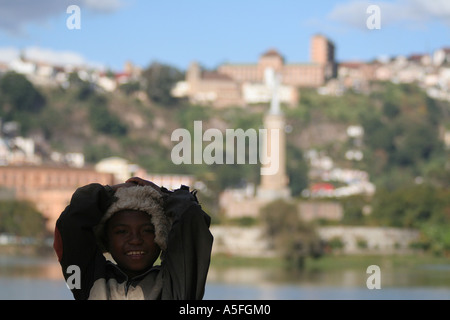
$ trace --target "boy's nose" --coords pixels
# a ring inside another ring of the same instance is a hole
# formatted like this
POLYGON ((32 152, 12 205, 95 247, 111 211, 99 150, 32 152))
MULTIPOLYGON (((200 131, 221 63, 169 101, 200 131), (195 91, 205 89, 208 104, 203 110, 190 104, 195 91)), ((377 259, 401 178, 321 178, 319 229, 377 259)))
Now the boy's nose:
POLYGON ((129 243, 135 244, 142 243, 143 240, 141 234, 138 232, 134 232, 132 233, 131 234, 129 239, 129 243))

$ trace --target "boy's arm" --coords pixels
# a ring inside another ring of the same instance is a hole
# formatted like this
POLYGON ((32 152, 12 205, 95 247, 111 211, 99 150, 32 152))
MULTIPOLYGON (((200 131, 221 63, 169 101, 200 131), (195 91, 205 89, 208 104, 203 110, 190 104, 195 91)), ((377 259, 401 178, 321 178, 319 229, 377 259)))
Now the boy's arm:
POLYGON ((111 187, 93 183, 77 189, 73 195, 69 205, 64 210, 57 221, 55 230, 54 241, 54 248, 62 268, 63 274, 66 280, 70 277, 68 284, 70 286, 75 299, 87 299, 91 288, 96 279, 104 275, 98 274, 103 268, 98 266, 104 266, 106 261, 101 250, 98 246, 93 227, 97 225, 104 213, 112 202, 114 191, 111 187), (76 272, 79 272, 80 280, 78 284, 74 276, 76 272))
POLYGON ((188 300, 199 300, 203 298, 207 275, 209 268, 213 238, 209 230, 210 222, 210 217, 203 211, 194 194, 190 192, 188 187, 183 186, 168 195, 165 202, 165 211, 167 215, 173 219, 172 228, 170 232, 166 252, 162 262, 162 268, 164 283, 162 294, 162 299, 188 300))

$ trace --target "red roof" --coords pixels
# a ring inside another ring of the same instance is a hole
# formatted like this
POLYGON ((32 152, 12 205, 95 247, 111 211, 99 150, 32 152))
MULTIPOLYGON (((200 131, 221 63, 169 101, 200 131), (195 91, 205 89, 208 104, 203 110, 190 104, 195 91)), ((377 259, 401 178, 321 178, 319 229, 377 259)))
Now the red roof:
POLYGON ((280 53, 275 49, 271 49, 262 54, 263 58, 265 56, 275 56, 282 57, 280 53))
POLYGON ((117 73, 115 74, 115 78, 118 79, 125 78, 125 79, 130 77, 130 74, 128 73, 122 72, 124 73, 117 73))
POLYGON ((355 62, 350 61, 348 62, 343 62, 339 63, 340 68, 341 67, 354 68, 359 68, 365 64, 365 63, 354 61, 355 62))
POLYGON ((232 78, 229 76, 225 74, 217 72, 218 71, 203 71, 202 74, 202 78, 206 80, 225 80, 232 81, 232 78))
POLYGON ((333 185, 329 183, 314 183, 311 187, 311 191, 319 191, 323 190, 326 191, 330 191, 335 189, 333 185))

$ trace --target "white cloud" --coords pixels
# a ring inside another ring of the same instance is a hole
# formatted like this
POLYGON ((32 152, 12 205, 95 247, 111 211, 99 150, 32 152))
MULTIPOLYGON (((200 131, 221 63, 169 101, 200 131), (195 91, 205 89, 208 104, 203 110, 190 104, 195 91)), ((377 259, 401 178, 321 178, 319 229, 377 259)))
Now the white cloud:
POLYGON ((429 18, 438 17, 445 19, 449 23, 450 15, 450 2, 447 0, 410 0, 417 9, 419 13, 422 13, 429 16, 429 18))
POLYGON ((87 61, 83 57, 83 56, 77 53, 69 51, 56 51, 51 49, 47 49, 36 47, 29 47, 24 50, 24 57, 31 60, 36 61, 48 63, 56 65, 70 65, 79 66, 87 64, 87 61))
POLYGON ((105 13, 113 12, 118 10, 122 8, 124 5, 123 1, 119 0, 83 0, 83 2, 84 6, 93 11, 95 11, 105 13))
POLYGON ((36 62, 42 62, 57 66, 65 66, 70 65, 75 67, 80 66, 102 69, 106 68, 102 64, 90 61, 89 61, 79 53, 71 51, 57 51, 52 49, 36 47, 32 47, 28 47, 22 50, 12 47, 6 47, 0 48, 0 62, 7 63, 19 58, 21 54, 27 59, 36 62))
POLYGON ((358 1, 354 0, 349 2, 337 4, 327 16, 331 20, 348 26, 353 28, 366 29, 366 20, 369 15, 366 11, 369 6, 374 4, 380 7, 382 25, 386 26, 397 23, 405 23, 411 25, 433 21, 439 21, 450 26, 450 1, 446 0, 397 0, 389 2, 377 1, 367 1, 369 0, 358 1))
POLYGON ((4 63, 8 63, 16 59, 20 56, 20 52, 17 48, 11 47, 3 47, 5 48, 0 48, 0 62, 4 63))
POLYGON ((106 14, 119 10, 124 6, 125 0, 0 0, 0 28, 14 35, 22 34, 25 25, 29 23, 42 23, 55 16, 61 15, 65 15, 67 7, 74 4, 80 6, 81 11, 86 10, 106 14))

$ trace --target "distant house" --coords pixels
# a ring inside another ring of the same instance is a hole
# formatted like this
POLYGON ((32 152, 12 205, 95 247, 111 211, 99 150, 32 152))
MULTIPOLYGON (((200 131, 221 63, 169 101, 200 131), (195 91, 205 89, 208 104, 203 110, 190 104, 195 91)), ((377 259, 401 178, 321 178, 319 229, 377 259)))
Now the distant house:
POLYGON ((114 184, 113 175, 109 173, 101 173, 91 168, 78 168, 66 167, 17 165, 15 166, 0 166, 0 187, 4 190, 10 190, 16 199, 30 201, 35 204, 37 209, 47 218, 47 229, 53 233, 56 221, 61 213, 68 204, 72 195, 76 188, 95 182, 105 185, 110 185, 114 184))
POLYGON ((323 182, 318 182, 320 183, 315 183, 311 185, 310 189, 311 197, 321 197, 332 196, 334 192, 335 188, 332 184, 323 182))
POLYGON ((450 49, 449 47, 445 47, 435 51, 433 54, 433 64, 438 66, 442 65, 446 63, 450 63, 450 49))
POLYGON ((176 94, 188 96, 191 103, 204 105, 207 104, 218 107, 231 106, 229 105, 240 106, 243 104, 240 85, 227 75, 214 71, 202 71, 197 62, 192 62, 186 74, 186 81, 179 84, 175 89, 176 94), (180 86, 186 91, 182 92, 180 86))
POLYGON ((115 179, 115 183, 121 183, 125 182, 128 178, 132 177, 138 169, 137 165, 131 163, 126 159, 118 157, 108 157, 98 162, 95 166, 95 170, 99 172, 113 174, 115 179))
POLYGON ((26 75, 31 75, 35 73, 36 69, 36 64, 34 63, 21 58, 19 58, 10 62, 9 66, 10 70, 26 75))

